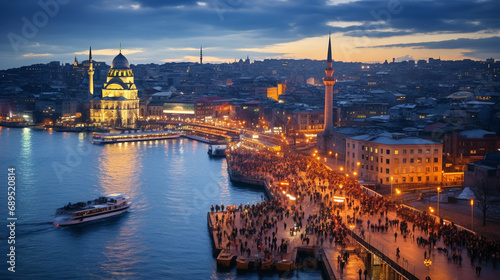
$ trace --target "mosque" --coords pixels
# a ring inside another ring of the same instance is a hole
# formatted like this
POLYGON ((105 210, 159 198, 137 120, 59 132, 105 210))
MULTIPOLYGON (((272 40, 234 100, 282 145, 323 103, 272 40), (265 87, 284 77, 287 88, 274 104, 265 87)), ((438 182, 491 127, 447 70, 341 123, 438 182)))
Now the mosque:
POLYGON ((127 59, 121 52, 121 45, 119 53, 113 60, 110 69, 108 72, 106 82, 103 87, 101 97, 94 95, 93 84, 93 76, 94 72, 92 64, 92 53, 90 48, 89 55, 89 71, 88 69, 89 79, 90 109, 90 119, 92 123, 99 126, 116 127, 135 127, 137 119, 139 115, 139 106, 138 91, 134 82, 134 76, 127 59))

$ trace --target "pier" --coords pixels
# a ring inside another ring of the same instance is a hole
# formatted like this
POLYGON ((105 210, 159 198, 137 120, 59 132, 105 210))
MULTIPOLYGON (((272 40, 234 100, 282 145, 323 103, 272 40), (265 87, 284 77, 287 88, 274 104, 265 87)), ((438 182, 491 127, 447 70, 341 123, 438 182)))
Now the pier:
MULTIPOLYGON (((286 271, 293 269, 322 268, 325 279, 413 279, 470 279, 475 277, 478 264, 484 267, 481 278, 494 280, 495 270, 493 263, 483 259, 482 263, 473 260, 464 246, 457 246, 456 241, 465 239, 479 241, 453 225, 441 225, 432 217, 423 213, 418 214, 381 197, 370 193, 355 181, 328 169, 320 162, 305 156, 290 154, 286 155, 231 145, 227 155, 229 176, 234 181, 263 186, 270 200, 251 205, 215 205, 207 215, 207 221, 214 248, 215 257, 225 256, 228 261, 223 266, 245 269, 286 271)), ((218 263, 223 264, 223 258, 218 258, 218 263)))

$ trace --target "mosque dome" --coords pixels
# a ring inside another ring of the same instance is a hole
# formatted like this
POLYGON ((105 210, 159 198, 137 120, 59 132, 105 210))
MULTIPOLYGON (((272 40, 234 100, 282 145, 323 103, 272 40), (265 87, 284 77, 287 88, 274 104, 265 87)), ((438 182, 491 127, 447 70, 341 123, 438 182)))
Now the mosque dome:
POLYGON ((129 69, 130 67, 129 63, 126 57, 121 54, 121 51, 113 60, 111 65, 111 69, 129 69))

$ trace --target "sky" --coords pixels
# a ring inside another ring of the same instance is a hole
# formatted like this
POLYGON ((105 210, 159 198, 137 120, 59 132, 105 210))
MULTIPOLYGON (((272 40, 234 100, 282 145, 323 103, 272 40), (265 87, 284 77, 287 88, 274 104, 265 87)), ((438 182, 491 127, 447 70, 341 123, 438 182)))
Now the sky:
POLYGON ((57 61, 71 64, 76 56, 80 62, 88 58, 88 50, 91 43, 94 60, 110 63, 122 44, 122 52, 132 64, 175 62, 199 62, 199 48, 203 45, 204 63, 216 63, 231 62, 249 56, 252 61, 271 58, 308 59, 326 60, 328 35, 331 31, 333 60, 348 62, 379 62, 397 60, 440 58, 446 60, 500 58, 500 0, 271 0, 40 0, 24 0, 20 1, 2 1, 0 12, 0 69, 57 61))

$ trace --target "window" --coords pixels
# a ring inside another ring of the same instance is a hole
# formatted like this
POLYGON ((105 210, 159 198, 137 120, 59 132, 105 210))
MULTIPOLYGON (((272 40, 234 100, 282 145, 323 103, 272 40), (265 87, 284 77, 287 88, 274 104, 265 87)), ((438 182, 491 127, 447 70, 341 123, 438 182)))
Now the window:
POLYGON ((347 154, 348 158, 350 156, 350 152, 348 150, 347 154))
POLYGON ((399 153, 399 150, 395 150, 394 153, 396 155, 400 154, 399 153))
POLYGON ((418 149, 418 154, 422 154, 422 149, 418 149))
POLYGON ((370 160, 373 161, 374 159, 374 157, 372 156, 370 156, 370 160))
POLYGON ((406 172, 406 168, 403 168, 402 171, 403 174, 407 173, 406 172))
POLYGON ((425 158, 425 162, 427 163, 430 163, 430 158, 425 158))
POLYGON ((403 154, 407 154, 407 150, 405 149, 403 149, 403 154))
POLYGON ((395 167, 394 174, 398 174, 399 172, 397 171, 399 171, 397 167, 396 169, 395 167))
POLYGON ((470 150, 470 154, 476 154, 476 150, 470 150))
POLYGON ((355 153, 352 153, 352 157, 355 158, 355 153))
POLYGON ((434 167, 433 168, 433 172, 438 172, 438 167, 436 166, 434 167))
POLYGON ((426 176, 426 182, 429 182, 430 178, 429 180, 429 176, 426 176))
POLYGON ((430 167, 426 167, 426 172, 430 172, 430 167))
POLYGON ((414 153, 414 149, 410 149, 410 154, 413 154, 414 153))
POLYGON ((410 163, 414 163, 414 158, 410 158, 410 163))
POLYGON ((380 153, 383 154, 384 152, 383 148, 382 150, 381 148, 380 153))
POLYGON ((410 182, 413 182, 414 180, 414 178, 412 177, 410 177, 410 182))
POLYGON ((403 164, 406 164, 407 163, 407 159, 405 158, 403 158, 403 164))
POLYGON ((422 179, 419 175, 417 178, 418 183, 419 182, 423 181, 422 180, 422 179))
POLYGON ((394 158, 394 163, 397 164, 399 164, 399 160, 397 157, 395 160, 394 158))
POLYGON ((370 152, 373 152, 373 147, 370 147, 370 152))
POLYGON ((378 166, 377 168, 376 166, 376 172, 380 171, 379 170, 378 166))
POLYGON ((378 148, 375 148, 375 153, 378 153, 378 148))
POLYGON ((386 154, 390 155, 388 154, 390 154, 390 150, 388 148, 386 151, 386 154))
POLYGON ((434 154, 438 154, 438 149, 434 149, 434 154))
POLYGON ((438 163, 438 161, 439 161, 437 157, 436 157, 433 159, 434 163, 438 163))
POLYGON ((361 159, 364 159, 364 154, 362 154, 361 157, 361 159))
POLYGON ((386 182, 389 182, 389 178, 387 176, 386 178, 386 182))
POLYGON ((405 183, 406 181, 406 177, 402 177, 402 182, 405 183))
POLYGON ((350 148, 350 143, 347 143, 347 147, 350 148))
POLYGON ((373 172, 374 168, 373 170, 373 165, 370 165, 370 170, 372 170, 373 172))
POLYGON ((421 163, 422 162, 422 158, 417 158, 417 163, 421 163))
POLYGON ((362 150, 366 149, 365 148, 364 144, 363 146, 362 144, 362 150))
POLYGON ((438 177, 436 175, 434 178, 434 181, 438 182, 436 181, 438 181, 438 177))
POLYGON ((390 164, 390 159, 386 159, 386 164, 390 164))
POLYGON ((390 169, 386 168, 386 174, 389 174, 389 170, 390 169))
POLYGON ((353 145, 353 150, 355 147, 355 143, 353 143, 352 147, 353 145))
POLYGON ((430 154, 430 149, 426 149, 426 154, 430 154))

